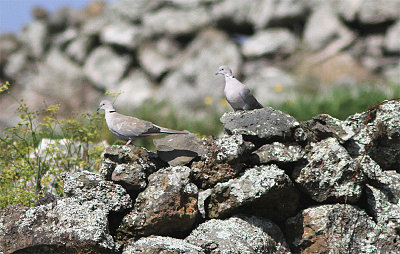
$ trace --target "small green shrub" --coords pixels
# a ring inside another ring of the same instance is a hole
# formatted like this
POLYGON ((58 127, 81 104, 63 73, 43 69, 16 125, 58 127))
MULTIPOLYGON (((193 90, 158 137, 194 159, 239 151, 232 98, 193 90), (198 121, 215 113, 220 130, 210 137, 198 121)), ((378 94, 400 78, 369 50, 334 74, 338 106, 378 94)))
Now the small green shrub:
MULTIPOLYGON (((48 192, 60 195, 62 194, 61 173, 66 171, 79 170, 87 170, 94 171, 99 169, 101 161, 101 153, 105 147, 93 144, 98 135, 97 124, 102 120, 98 114, 82 114, 74 120, 67 119, 59 120, 56 115, 60 105, 53 105, 41 111, 31 112, 24 102, 16 99, 19 104, 18 111, 20 120, 16 126, 6 129, 0 137, 0 207, 12 204, 32 205, 41 196, 48 192)), ((9 86, 8 82, 0 86, 0 92, 7 92, 9 86)))

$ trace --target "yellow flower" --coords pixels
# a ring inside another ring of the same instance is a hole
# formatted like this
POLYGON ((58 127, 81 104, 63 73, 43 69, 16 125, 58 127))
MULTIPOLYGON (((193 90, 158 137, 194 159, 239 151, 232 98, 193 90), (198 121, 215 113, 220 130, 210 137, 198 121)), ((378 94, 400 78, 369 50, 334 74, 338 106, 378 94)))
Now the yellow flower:
POLYGON ((222 106, 226 106, 228 103, 226 99, 224 98, 220 99, 219 105, 220 104, 222 106))
POLYGON ((283 91, 283 85, 281 84, 276 84, 274 87, 274 91, 278 93, 283 91))
POLYGON ((204 98, 204 104, 209 105, 211 105, 213 102, 213 98, 208 96, 204 98))

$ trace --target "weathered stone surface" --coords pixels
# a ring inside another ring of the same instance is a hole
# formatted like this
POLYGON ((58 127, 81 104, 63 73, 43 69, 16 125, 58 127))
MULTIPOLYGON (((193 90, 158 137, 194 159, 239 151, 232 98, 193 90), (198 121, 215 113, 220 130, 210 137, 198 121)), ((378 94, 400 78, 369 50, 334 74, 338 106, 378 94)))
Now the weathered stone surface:
POLYGON ((228 136, 226 135, 215 140, 211 137, 208 137, 201 140, 206 152, 202 155, 202 159, 192 163, 193 177, 194 182, 203 189, 212 187, 217 183, 226 181, 235 177, 243 171, 247 159, 254 146, 252 143, 244 141, 242 135, 236 135, 228 136))
POLYGON ((266 62, 265 59, 259 59, 255 61, 246 61, 243 65, 243 75, 245 76, 243 83, 250 88, 256 98, 262 105, 281 104, 296 97, 296 86, 298 85, 294 77, 287 71, 274 66, 270 63, 266 62))
POLYGON ((100 39, 103 43, 108 44, 114 44, 128 48, 133 49, 139 45, 144 39, 146 32, 145 30, 138 26, 135 26, 127 22, 121 21, 116 21, 106 25, 101 31, 100 35, 100 39))
POLYGON ((84 67, 84 71, 87 76, 96 86, 100 88, 107 89, 113 87, 122 77, 128 66, 130 59, 126 57, 119 55, 110 48, 105 46, 103 46, 95 49, 88 57, 85 63, 84 67))
POLYGON ((163 138, 157 139, 153 141, 156 147, 158 155, 160 159, 168 163, 169 165, 174 166, 185 165, 192 161, 195 158, 202 155, 206 152, 205 148, 200 141, 200 140, 195 134, 187 132, 189 134, 177 134, 169 135, 163 138))
POLYGON ((261 166, 247 169, 241 177, 222 183, 218 183, 212 190, 211 199, 208 209, 210 218, 225 218, 231 215, 242 212, 248 214, 253 214, 276 220, 283 220, 295 213, 297 208, 299 195, 292 182, 288 176, 284 172, 275 165, 261 166))
POLYGON ((79 36, 74 40, 69 43, 65 50, 66 54, 76 61, 80 63, 83 63, 91 49, 93 44, 94 44, 94 38, 90 36, 84 35, 80 35, 82 36, 79 36))
POLYGON ((253 26, 257 29, 265 28, 269 23, 282 24, 295 20, 301 19, 307 11, 304 1, 295 1, 291 0, 279 1, 272 0, 244 2, 239 0, 226 0, 217 2, 213 7, 212 12, 215 19, 225 22, 228 24, 238 26, 251 24, 253 26))
POLYGON ((7 57, 7 61, 5 66, 4 69, 4 73, 9 77, 13 77, 18 80, 18 77, 26 66, 28 57, 28 53, 27 50, 22 49, 15 52, 11 54, 7 57))
POLYGON ((305 141, 305 136, 299 124, 295 118, 278 110, 269 107, 267 108, 259 109, 248 111, 227 112, 220 119, 225 129, 228 134, 240 134, 255 139, 261 140, 265 143, 271 141, 285 141, 290 140, 305 141))
POLYGON ((269 54, 288 54, 292 53, 295 49, 297 42, 294 36, 289 30, 285 29, 276 28, 272 28, 266 30, 260 31, 255 34, 251 37, 246 40, 242 46, 242 52, 244 56, 249 57, 258 57, 269 54))
POLYGON ((142 238, 137 241, 131 240, 126 244, 122 253, 123 254, 141 253, 154 254, 163 253, 186 254, 203 254, 205 253, 201 247, 192 244, 184 240, 169 237, 157 236, 152 236, 150 237, 142 238))
POLYGON ((155 42, 151 42, 145 43, 140 46, 138 50, 138 58, 139 62, 144 69, 154 78, 159 78, 163 74, 169 70, 173 65, 174 59, 179 53, 179 47, 176 41, 166 38, 162 38, 155 42))
POLYGON ((356 168, 359 164, 359 170, 361 170, 363 175, 365 176, 368 183, 374 186, 378 186, 380 187, 386 185, 390 183, 390 179, 387 175, 382 169, 370 156, 366 155, 360 155, 353 160, 357 162, 357 164, 356 168))
POLYGON ((75 28, 68 28, 63 32, 54 36, 52 40, 52 44, 56 47, 65 47, 66 44, 75 39, 78 35, 78 30, 75 28))
POLYGON ((155 85, 152 81, 144 72, 139 69, 131 71, 123 80, 109 89, 108 90, 112 92, 120 93, 116 102, 115 103, 116 108, 122 108, 131 109, 139 107, 147 100, 149 100, 154 95, 155 85), (134 94, 134 98, 132 97, 134 94))
POLYGON ((399 44, 400 38, 400 20, 399 20, 392 26, 387 30, 385 40, 385 47, 388 51, 395 52, 400 52, 400 42, 399 44))
POLYGON ((2 69, 10 55, 17 50, 20 45, 20 43, 14 34, 8 33, 2 33, 4 34, 0 34, 0 69, 2 69))
POLYGON ((309 141, 313 142, 317 142, 327 138, 332 137, 336 139, 341 143, 343 143, 347 141, 355 134, 351 127, 348 126, 338 119, 334 118, 329 115, 325 114, 321 114, 314 117, 310 120, 302 122, 300 124, 302 128, 306 133, 309 141))
POLYGON ((208 217, 207 216, 207 212, 206 210, 209 198, 211 196, 212 190, 213 189, 206 189, 208 190, 201 191, 199 192, 198 197, 198 208, 199 212, 202 216, 204 218, 208 217))
POLYGON ((367 208, 369 212, 373 217, 379 226, 380 225, 388 234, 395 235, 399 233, 400 227, 400 207, 399 203, 400 197, 400 174, 393 170, 383 172, 386 180, 386 185, 382 185, 377 188, 366 184, 366 194, 368 206, 367 208))
POLYGON ((166 7, 157 11, 153 13, 148 14, 143 17, 143 24, 145 29, 149 29, 151 33, 158 34, 162 33, 169 35, 175 35, 190 34, 203 27, 210 23, 211 17, 207 10, 205 8, 187 9, 189 10, 170 8, 166 7))
POLYGON ((400 11, 400 2, 391 0, 383 0, 378 2, 373 0, 366 0, 362 2, 358 15, 359 20, 363 23, 370 24, 375 24, 398 19, 400 11))
POLYGON ((123 186, 128 191, 137 193, 142 190, 147 186, 147 179, 150 174, 156 171, 157 167, 156 162, 156 155, 148 151, 144 148, 133 146, 120 146, 114 145, 106 148, 103 154, 103 162, 99 172, 105 179, 113 181, 123 186))
POLYGON ((312 143, 306 154, 308 162, 304 165, 295 169, 292 176, 302 189, 314 200, 319 202, 330 201, 346 201, 349 203, 355 203, 360 198, 362 190, 361 184, 364 180, 361 170, 357 170, 357 164, 350 156, 344 147, 343 148, 335 138, 329 138, 317 143, 312 143))
POLYGON ((323 205, 306 209, 301 212, 294 217, 288 219, 285 223, 285 230, 288 244, 290 245, 292 252, 297 253, 384 253, 397 252, 399 245, 398 236, 385 234, 383 228, 375 223, 364 211, 352 205, 335 204, 333 205, 323 205))
POLYGON ((233 253, 237 254, 244 253, 291 253, 289 248, 279 227, 270 220, 254 216, 248 217, 238 215, 225 220, 213 219, 199 225, 185 240, 204 249, 206 253, 233 253))
POLYGON ((187 167, 178 166, 161 169, 149 176, 147 188, 138 195, 132 211, 124 217, 121 225, 118 230, 119 239, 123 240, 129 236, 138 237, 143 236, 147 236, 152 234, 172 236, 192 229, 199 215, 197 206, 198 188, 189 180, 191 170, 187 167))
POLYGON ((265 164, 270 163, 281 164, 285 164, 297 162, 303 158, 304 154, 304 150, 300 145, 296 144, 285 144, 277 142, 273 142, 272 144, 267 144, 262 146, 258 149, 252 154, 251 161, 255 164, 265 164))
MULTIPOLYGON (((397 236, 398 241, 400 238, 400 236, 397 235, 400 229, 400 203, 399 205, 400 196, 393 193, 391 185, 384 186, 382 189, 378 189, 367 184, 365 188, 367 198, 368 208, 369 211, 372 215, 377 224, 383 228, 389 235, 397 236)), ((396 180, 399 181, 400 179, 400 175, 396 173, 396 180)), ((399 189, 396 190, 399 191, 399 189)))
POLYGON ((351 43, 353 39, 353 36, 349 30, 344 26, 336 15, 332 11, 332 7, 327 3, 319 6, 311 15, 308 19, 304 31, 304 36, 303 34, 304 41, 311 50, 318 50, 322 49, 334 41, 337 40, 343 39, 343 47, 351 43))
POLYGON ((121 212, 131 207, 132 202, 129 196, 121 186, 102 180, 99 175, 85 171, 76 173, 67 174, 64 179, 64 192, 67 197, 58 199, 50 203, 30 208, 25 208, 12 212, 8 209, 2 210, 0 217, 1 238, 0 242, 4 253, 10 253, 18 250, 23 253, 41 253, 45 252, 76 253, 80 251, 90 253, 112 253, 118 250, 119 245, 115 243, 108 230, 108 216, 110 212, 121 212))
POLYGON ((208 29, 198 34, 195 38, 182 53, 182 55, 175 57, 175 69, 167 75, 163 80, 157 95, 157 100, 166 100, 179 107, 181 111, 188 112, 192 115, 194 111, 200 106, 204 105, 204 98, 210 97, 218 101, 223 95, 223 86, 224 82, 220 80, 220 88, 213 89, 218 86, 217 79, 214 74, 220 65, 228 65, 234 70, 238 70, 242 59, 237 46, 229 38, 225 33, 212 29, 208 29))
POLYGON ((49 41, 47 24, 44 22, 39 20, 35 20, 27 26, 23 32, 19 35, 19 39, 24 43, 29 51, 29 52, 33 57, 38 58, 42 57, 44 53, 49 41))
POLYGON ((353 128, 354 132, 356 133, 353 138, 354 142, 349 145, 348 149, 350 154, 354 156, 361 155, 367 150, 367 154, 375 161, 378 163, 383 170, 399 170, 400 166, 400 102, 396 101, 386 101, 368 111, 361 114, 356 114, 351 116, 346 119, 345 124, 353 128))

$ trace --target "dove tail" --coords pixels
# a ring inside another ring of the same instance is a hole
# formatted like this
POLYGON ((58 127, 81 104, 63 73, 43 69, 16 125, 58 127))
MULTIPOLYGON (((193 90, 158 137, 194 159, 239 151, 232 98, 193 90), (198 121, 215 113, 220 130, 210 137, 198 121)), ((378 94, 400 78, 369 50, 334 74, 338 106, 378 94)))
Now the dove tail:
POLYGON ((172 134, 188 134, 188 132, 186 131, 181 131, 165 128, 161 127, 160 130, 161 133, 172 134))

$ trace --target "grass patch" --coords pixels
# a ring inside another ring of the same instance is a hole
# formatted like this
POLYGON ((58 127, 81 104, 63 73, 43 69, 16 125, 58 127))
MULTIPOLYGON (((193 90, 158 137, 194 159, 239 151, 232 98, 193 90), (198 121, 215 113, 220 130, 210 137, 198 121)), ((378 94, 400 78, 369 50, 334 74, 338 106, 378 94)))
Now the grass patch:
POLYGON ((385 100, 400 97, 400 84, 393 84, 384 90, 376 86, 368 85, 353 87, 347 87, 337 86, 328 92, 319 92, 321 91, 310 92, 301 96, 294 100, 288 101, 279 105, 273 105, 271 106, 293 116, 299 121, 309 120, 313 117, 319 114, 328 114, 339 119, 344 120, 350 115, 366 111, 369 107, 373 106, 385 100))

